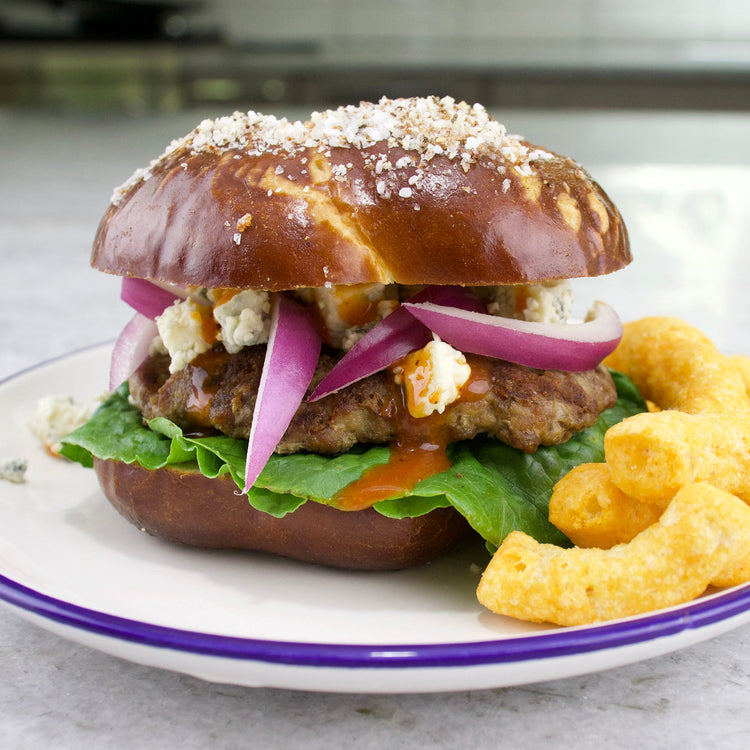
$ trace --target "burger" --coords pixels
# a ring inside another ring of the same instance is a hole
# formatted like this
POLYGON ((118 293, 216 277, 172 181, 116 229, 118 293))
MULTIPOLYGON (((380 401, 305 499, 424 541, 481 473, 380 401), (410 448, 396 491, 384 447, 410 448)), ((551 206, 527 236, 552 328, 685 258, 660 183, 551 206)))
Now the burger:
POLYGON ((480 106, 431 97, 380 101, 315 113, 304 123, 248 112, 204 121, 116 189, 94 239, 92 267, 123 277, 122 297, 136 312, 113 348, 109 396, 87 424, 64 439, 62 454, 94 469, 106 497, 125 518, 156 537, 189 546, 254 550, 347 569, 397 569, 429 562, 471 532, 495 547, 514 528, 560 544, 562 535, 548 522, 546 506, 554 481, 580 461, 601 460, 603 431, 643 406, 626 381, 600 364, 621 336, 621 324, 611 307, 598 301, 582 322, 573 322, 571 279, 615 272, 631 261, 626 229, 612 201, 577 163, 511 135, 480 106))

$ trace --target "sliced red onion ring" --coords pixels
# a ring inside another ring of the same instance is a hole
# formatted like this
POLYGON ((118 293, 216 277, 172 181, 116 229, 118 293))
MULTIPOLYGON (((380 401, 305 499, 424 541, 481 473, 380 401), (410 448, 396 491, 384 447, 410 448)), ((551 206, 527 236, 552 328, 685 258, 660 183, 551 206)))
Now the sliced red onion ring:
POLYGON ((152 320, 181 297, 158 285, 145 279, 129 277, 124 277, 122 281, 121 299, 143 315, 152 320))
POLYGON ((281 439, 302 401, 312 378, 319 358, 321 342, 319 333, 310 315, 303 308, 282 295, 276 294, 273 301, 270 333, 255 405, 246 461, 244 493, 248 492, 281 439))
MULTIPOLYGON (((385 368, 412 352, 425 346, 432 338, 431 332, 414 318, 404 307, 398 307, 363 336, 329 372, 318 385, 307 400, 314 401, 324 397, 385 368)), ((411 297, 410 302, 426 302, 480 312, 485 310, 484 305, 470 293, 459 287, 445 286, 430 286, 411 297)))
POLYGON ((592 319, 580 324, 528 322, 446 307, 429 302, 419 303, 407 302, 402 306, 450 345, 464 352, 478 354, 508 361, 538 369, 553 369, 576 372, 592 369, 614 350, 622 335, 622 324, 614 310, 604 302, 594 302, 592 319))
POLYGON ((137 312, 120 334, 113 349, 110 368, 109 391, 113 391, 132 374, 148 355, 151 343, 158 334, 156 322, 137 312))

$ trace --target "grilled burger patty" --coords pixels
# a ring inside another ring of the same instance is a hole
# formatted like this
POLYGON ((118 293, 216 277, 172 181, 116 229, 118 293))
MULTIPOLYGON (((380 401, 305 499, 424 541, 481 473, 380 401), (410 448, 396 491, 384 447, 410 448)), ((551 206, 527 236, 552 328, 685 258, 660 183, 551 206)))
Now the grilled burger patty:
MULTIPOLYGON (((465 396, 447 407, 443 413, 420 419, 411 419, 403 406, 401 388, 387 371, 376 373, 318 401, 302 403, 275 452, 285 454, 307 451, 330 454, 344 452, 356 444, 390 444, 406 434, 428 442, 437 439, 444 444, 486 434, 525 452, 532 453, 541 445, 561 444, 577 432, 593 424, 601 412, 616 402, 616 389, 605 367, 580 373, 538 370, 498 360, 471 358, 473 376, 465 396)), ((248 437, 265 354, 265 345, 248 347, 231 356, 219 344, 174 374, 169 374, 169 356, 159 353, 151 354, 129 380, 131 395, 146 419, 165 416, 189 433, 217 430, 233 437, 248 437)), ((336 356, 322 354, 310 391, 336 363, 336 356)))

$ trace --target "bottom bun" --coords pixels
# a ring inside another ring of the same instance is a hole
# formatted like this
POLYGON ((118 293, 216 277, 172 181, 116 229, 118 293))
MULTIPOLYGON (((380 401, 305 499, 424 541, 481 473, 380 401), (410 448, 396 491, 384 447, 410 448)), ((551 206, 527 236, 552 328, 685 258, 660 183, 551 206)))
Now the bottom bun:
POLYGON ((390 519, 370 508, 358 511, 343 511, 315 502, 307 502, 294 512, 278 518, 252 508, 230 477, 208 478, 196 471, 168 468, 151 471, 135 464, 95 459, 94 468, 104 493, 115 508, 133 524, 153 535, 175 543, 196 547, 263 551, 301 561, 354 570, 396 570, 420 565, 444 553, 470 532, 464 517, 452 508, 441 508, 416 518, 390 519))

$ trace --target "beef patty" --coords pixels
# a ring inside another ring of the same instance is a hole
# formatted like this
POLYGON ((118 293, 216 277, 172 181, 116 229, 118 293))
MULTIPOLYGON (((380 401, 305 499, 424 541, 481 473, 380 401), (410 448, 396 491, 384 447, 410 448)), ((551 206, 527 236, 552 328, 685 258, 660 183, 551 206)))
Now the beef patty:
MULTIPOLYGON (((275 452, 284 454, 300 452, 343 453, 356 444, 384 444, 408 437, 421 441, 447 443, 486 434, 530 454, 540 446, 566 442, 573 434, 593 424, 601 412, 616 402, 616 389, 606 367, 579 373, 537 370, 498 360, 469 357, 473 375, 465 397, 449 405, 443 413, 420 419, 410 418, 404 407, 401 389, 384 370, 313 403, 302 403, 275 452)), ((235 437, 248 437, 265 354, 265 346, 248 347, 230 356, 221 345, 197 357, 180 371, 170 376, 168 354, 151 354, 129 380, 131 395, 147 420, 161 415, 170 419, 187 432, 217 431, 235 437)), ((335 364, 336 357, 323 353, 309 390, 313 388, 335 364)))

